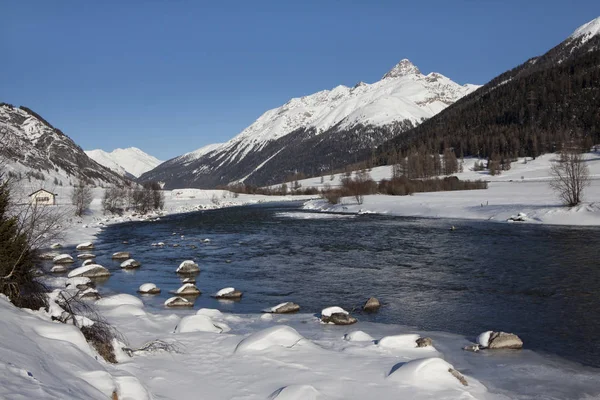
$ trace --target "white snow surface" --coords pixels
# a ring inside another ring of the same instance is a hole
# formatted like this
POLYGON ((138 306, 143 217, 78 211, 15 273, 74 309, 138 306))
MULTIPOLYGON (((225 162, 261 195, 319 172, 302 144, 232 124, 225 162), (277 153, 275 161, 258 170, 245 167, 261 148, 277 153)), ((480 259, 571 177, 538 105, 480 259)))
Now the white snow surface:
POLYGON ((146 172, 154 168, 163 162, 154 157, 135 147, 125 148, 126 149, 118 148, 111 152, 107 152, 100 149, 85 151, 88 156, 98 163, 118 173, 123 176, 131 175, 137 178, 146 172))
POLYGON ((587 42, 592 37, 600 34, 600 17, 598 17, 593 20, 581 26, 577 29, 574 32, 569 38, 570 39, 582 38, 583 43, 587 42))
MULTIPOLYGON (((550 167, 558 158, 558 154, 545 154, 533 160, 521 158, 511 164, 511 169, 495 176, 489 175, 488 171, 474 171, 473 166, 477 160, 473 158, 465 159, 464 172, 453 174, 462 180, 485 180, 489 182, 488 189, 478 190, 418 193, 408 196, 365 195, 363 204, 358 204, 354 198, 348 197, 341 200, 339 204, 332 205, 323 200, 310 200, 304 204, 304 209, 328 213, 363 214, 368 213, 435 218, 472 219, 506 222, 509 217, 523 213, 528 217, 523 223, 600 226, 600 151, 593 151, 583 155, 590 172, 590 184, 584 190, 582 203, 575 207, 562 207, 560 201, 549 185, 551 179, 550 167)), ((322 184, 320 176, 299 181, 302 187, 312 187, 321 188, 328 183, 332 187, 339 186, 344 174, 337 174, 332 181, 329 175, 325 176, 322 184)), ((392 178, 392 166, 384 166, 371 169, 370 175, 376 181, 392 178)))
POLYGON ((481 333, 477 338, 477 343, 482 347, 488 347, 489 345, 489 340, 492 333, 492 331, 488 331, 481 333))
POLYGON ((224 163, 233 160, 237 162, 253 151, 258 151, 271 141, 281 138, 300 128, 314 128, 318 134, 338 124, 338 129, 348 128, 359 124, 386 125, 398 121, 409 120, 416 124, 438 113, 449 105, 480 87, 472 84, 460 85, 440 74, 433 72, 425 76, 408 60, 404 59, 379 81, 372 84, 362 82, 351 88, 342 85, 299 98, 293 98, 280 107, 265 112, 252 124, 226 143, 209 145, 179 157, 185 164, 208 154, 218 155, 224 163))

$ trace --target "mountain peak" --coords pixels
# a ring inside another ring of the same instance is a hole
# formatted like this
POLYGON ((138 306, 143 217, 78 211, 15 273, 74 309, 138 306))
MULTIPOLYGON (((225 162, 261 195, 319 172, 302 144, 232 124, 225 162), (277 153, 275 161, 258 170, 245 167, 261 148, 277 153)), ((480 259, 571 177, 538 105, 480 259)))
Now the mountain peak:
POLYGON ((598 17, 593 20, 581 26, 577 29, 574 32, 568 39, 574 39, 581 38, 584 42, 592 37, 600 34, 600 17, 598 17))
POLYGON ((420 70, 408 59, 403 59, 395 66, 381 78, 384 79, 401 77, 409 75, 417 75, 421 74, 420 70))

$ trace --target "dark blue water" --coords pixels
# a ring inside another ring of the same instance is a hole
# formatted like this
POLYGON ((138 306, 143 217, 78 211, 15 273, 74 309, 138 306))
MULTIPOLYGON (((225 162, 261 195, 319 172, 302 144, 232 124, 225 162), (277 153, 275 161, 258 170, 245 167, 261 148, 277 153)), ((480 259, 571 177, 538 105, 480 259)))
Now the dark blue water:
POLYGON ((195 259, 201 268, 196 284, 204 293, 195 301, 195 308, 208 307, 239 313, 253 313, 285 301, 298 302, 304 312, 316 313, 326 306, 337 305, 350 309, 361 305, 369 296, 376 296, 384 304, 378 314, 367 315, 354 311, 359 319, 408 325, 424 330, 448 331, 472 337, 486 330, 502 330, 519 334, 528 348, 556 354, 587 365, 600 366, 600 229, 362 215, 354 217, 316 218, 297 209, 298 205, 282 204, 223 209, 170 217, 155 222, 133 223, 109 227, 99 237, 98 262, 112 270, 113 275, 100 290, 134 294, 141 283, 153 282, 163 289, 162 295, 143 298, 149 307, 159 307, 182 282, 175 270, 184 259, 195 259), (143 266, 131 273, 120 270, 118 262, 110 260, 110 254, 122 250, 130 251, 143 266), (245 292, 241 302, 218 302, 209 295, 226 286, 232 286, 245 292), (161 241, 168 245, 163 248, 152 247, 151 243, 161 241), (212 240, 207 245, 201 242, 206 238, 212 240))

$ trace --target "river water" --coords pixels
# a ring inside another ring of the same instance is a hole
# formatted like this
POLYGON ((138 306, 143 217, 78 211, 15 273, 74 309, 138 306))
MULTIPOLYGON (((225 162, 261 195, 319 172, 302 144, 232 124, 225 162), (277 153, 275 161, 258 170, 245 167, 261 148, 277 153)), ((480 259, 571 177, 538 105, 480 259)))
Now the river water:
POLYGON ((230 208, 168 217, 154 222, 127 223, 109 227, 100 234, 96 252, 98 262, 113 271, 113 276, 100 286, 103 291, 135 294, 140 284, 151 281, 162 289, 161 295, 144 297, 147 307, 163 308, 162 304, 181 284, 182 278, 174 272, 181 261, 192 258, 202 268, 196 282, 203 294, 196 299, 195 308, 208 307, 236 313, 253 313, 285 301, 298 302, 302 312, 317 313, 326 306, 339 305, 348 310, 358 307, 353 313, 361 320, 407 325, 420 330, 453 332, 472 338, 486 329, 518 333, 529 349, 558 355, 589 366, 600 366, 600 228, 561 227, 526 224, 361 215, 355 216, 302 211, 297 203, 287 203, 230 208), (112 252, 129 251, 143 266, 132 273, 120 270, 119 263, 110 259, 112 252), (245 294, 240 302, 220 302, 209 296, 227 285, 242 290, 245 294), (359 307, 370 296, 376 296, 384 305, 377 314, 361 314, 359 307), (167 245, 161 248, 150 245, 161 241, 167 245))

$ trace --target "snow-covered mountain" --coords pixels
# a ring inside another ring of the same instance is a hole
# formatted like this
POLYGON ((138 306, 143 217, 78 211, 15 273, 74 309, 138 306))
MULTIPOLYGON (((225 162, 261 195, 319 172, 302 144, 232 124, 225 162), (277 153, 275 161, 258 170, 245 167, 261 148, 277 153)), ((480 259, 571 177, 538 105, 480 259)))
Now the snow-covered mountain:
POLYGON ((100 164, 118 173, 123 176, 134 177, 136 178, 159 165, 163 162, 135 147, 132 147, 124 149, 118 148, 110 152, 98 149, 94 150, 84 151, 88 156, 100 164))
POLYGON ((128 180, 104 167, 88 157, 80 147, 71 139, 59 130, 55 128, 40 116, 26 107, 15 107, 9 104, 0 103, 0 161, 5 172, 23 178, 36 179, 47 182, 39 182, 43 186, 62 185, 66 186, 82 180, 90 184, 100 185, 125 184, 128 180))
POLYGON ((480 87, 472 84, 460 85, 435 71, 424 76, 409 60, 403 59, 379 81, 372 84, 361 82, 353 87, 339 86, 303 97, 292 99, 282 106, 266 112, 238 135, 226 143, 206 147, 165 162, 157 168, 143 175, 143 179, 163 181, 169 187, 212 187, 238 181, 261 185, 276 183, 293 173, 315 174, 353 162, 360 152, 368 151, 391 137, 415 126, 480 87))

